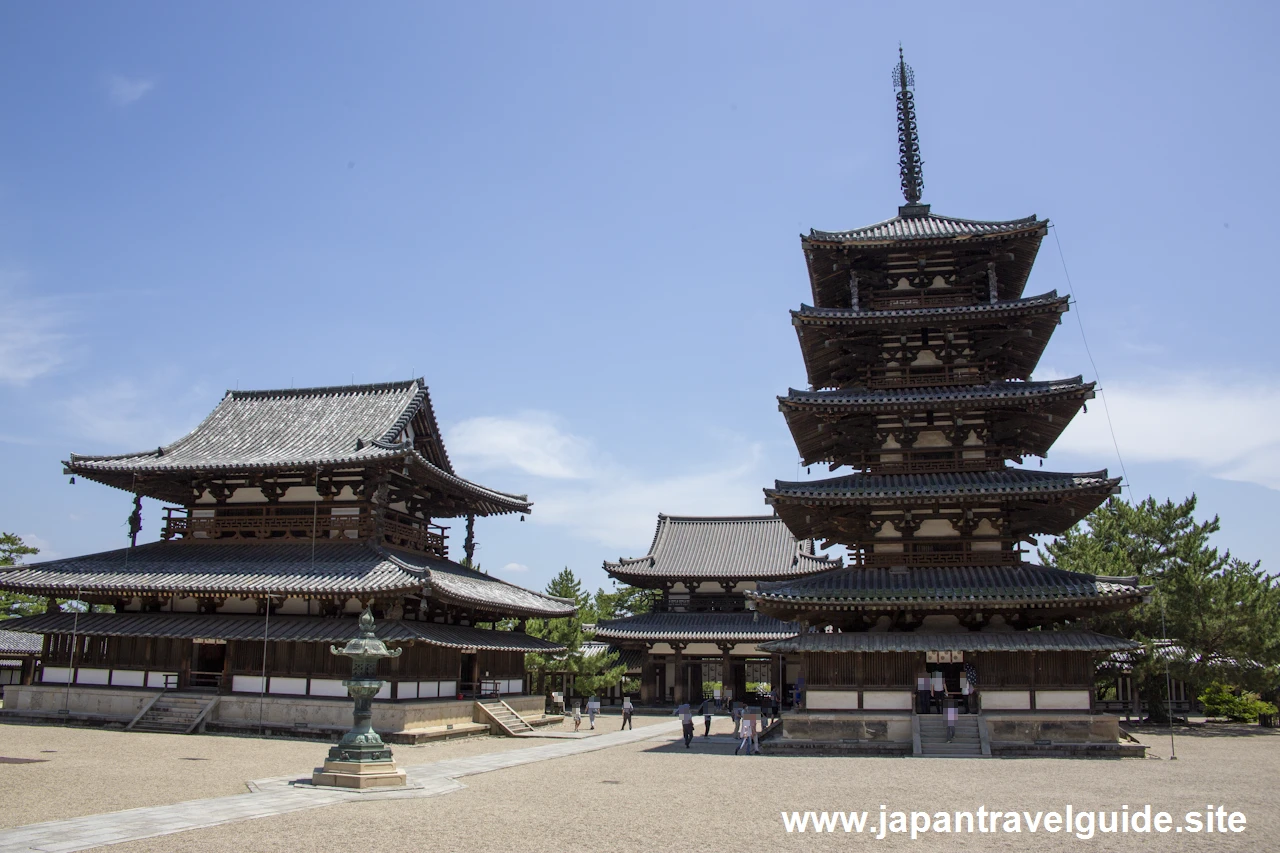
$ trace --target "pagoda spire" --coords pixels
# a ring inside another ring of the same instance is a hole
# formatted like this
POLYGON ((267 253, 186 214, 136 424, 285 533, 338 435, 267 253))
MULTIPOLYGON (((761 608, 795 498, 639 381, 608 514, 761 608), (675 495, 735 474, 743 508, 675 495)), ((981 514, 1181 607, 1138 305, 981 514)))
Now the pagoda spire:
POLYGON ((899 61, 894 69, 893 76, 896 95, 898 121, 899 161, 902 191, 909 206, 919 205, 923 187, 919 138, 914 103, 914 74, 912 68, 905 63, 901 42, 899 48, 899 61))

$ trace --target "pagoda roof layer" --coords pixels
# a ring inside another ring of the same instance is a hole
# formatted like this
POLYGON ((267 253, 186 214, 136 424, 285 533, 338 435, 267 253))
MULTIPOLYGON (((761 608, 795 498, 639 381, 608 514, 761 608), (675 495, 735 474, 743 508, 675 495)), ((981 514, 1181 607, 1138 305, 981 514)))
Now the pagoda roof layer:
POLYGON ((1011 444, 1023 451, 1044 456, 1083 404, 1094 396, 1095 383, 1085 383, 1080 376, 1069 379, 1035 382, 1002 381, 970 386, 871 389, 860 387, 819 391, 791 390, 778 401, 805 465, 826 461, 839 462, 850 449, 879 450, 877 416, 907 416, 927 412, 983 412, 983 421, 997 444, 1011 444))
POLYGON ((776 482, 774 489, 764 489, 766 498, 796 535, 845 541, 847 537, 834 513, 823 509, 860 508, 865 516, 875 507, 880 509, 929 505, 979 505, 1016 504, 1011 519, 1014 534, 1039 533, 1060 534, 1119 490, 1120 478, 1109 478, 1106 471, 1079 474, 1008 468, 1003 470, 888 474, 856 474, 804 482, 776 482))
MULTIPOLYGON (((293 616, 272 616, 268 624, 261 616, 245 615, 151 613, 47 613, 8 621, 16 631, 35 635, 76 633, 87 636, 193 639, 215 639, 231 641, 262 641, 265 636, 272 641, 341 643, 359 636, 358 619, 293 616)), ((563 647, 545 640, 518 632, 485 630, 474 627, 405 620, 377 620, 375 628, 377 638, 389 642, 421 642, 449 648, 519 652, 563 652, 563 647)))
POLYGON ((892 412, 954 406, 987 408, 1001 406, 1017 408, 1055 398, 1073 398, 1092 391, 1097 383, 1083 381, 1082 375, 1070 378, 1041 381, 1001 381, 969 386, 941 386, 937 387, 872 389, 860 387, 814 391, 789 389, 787 395, 778 397, 779 405, 785 409, 820 411, 836 413, 850 411, 892 412))
POLYGON ((824 325, 894 327, 899 326, 918 327, 923 323, 931 324, 968 321, 972 319, 999 318, 1029 313, 1036 313, 1034 309, 1050 309, 1060 314, 1068 309, 1069 297, 1061 296, 1055 290, 1044 294, 1019 299, 941 307, 875 310, 855 310, 848 308, 824 308, 802 305, 801 309, 791 311, 795 325, 824 325))
POLYGON ((514 615, 553 617, 572 615, 575 608, 571 603, 518 587, 449 561, 379 547, 367 542, 336 543, 323 540, 312 543, 201 543, 197 541, 164 542, 17 567, 0 572, 0 590, 67 598, 82 595, 131 597, 176 594, 197 597, 251 597, 269 594, 299 596, 379 596, 420 594, 443 601, 514 615))
POLYGON ((1012 565, 945 567, 914 567, 908 570, 868 567, 850 567, 791 581, 761 584, 758 589, 745 594, 759 606, 785 605, 815 607, 845 607, 894 610, 922 606, 952 605, 981 609, 1062 603, 1092 603, 1111 604, 1136 602, 1147 592, 1134 577, 1112 577, 1083 574, 1032 564, 1023 563, 1012 565))
MULTIPOLYGON (((985 384, 993 379, 1029 379, 1062 316, 1069 308, 1069 298, 1053 292, 1017 300, 978 303, 961 306, 870 311, 804 306, 792 314, 810 384, 816 388, 834 388, 855 383, 863 368, 902 371, 904 367, 890 368, 881 360, 886 336, 919 335, 922 329, 943 333, 964 332, 969 336, 967 361, 953 363, 956 368, 970 366, 986 375, 974 379, 985 384)), ((948 345, 941 340, 936 344, 921 344, 920 348, 934 350, 948 345)), ((921 384, 938 384, 925 379, 921 384)), ((912 367, 905 367, 908 378, 912 367)))
POLYGON ((910 652, 933 651, 990 652, 1073 651, 1105 653, 1138 647, 1138 643, 1089 631, 1067 630, 1033 630, 1029 631, 1007 631, 944 633, 904 632, 872 632, 806 633, 787 639, 760 644, 761 650, 774 653, 910 652))
POLYGON ((891 257, 933 255, 949 258, 960 267, 970 267, 976 263, 995 262, 1000 295, 1005 298, 1015 298, 1022 293, 1048 225, 1048 220, 1038 220, 1035 216, 1005 221, 980 221, 933 215, 926 204, 900 208, 900 216, 864 227, 838 232, 815 230, 801 236, 815 302, 823 306, 849 305, 849 270, 859 266, 864 272, 889 274, 891 257))
POLYGON ((928 241, 985 238, 1005 238, 1011 235, 1032 235, 1042 232, 1048 225, 1048 220, 1040 220, 1034 215, 1018 219, 1001 221, 987 221, 964 219, 933 214, 926 205, 918 205, 914 214, 900 215, 871 225, 844 231, 831 232, 813 229, 803 238, 806 242, 867 245, 872 244, 890 244, 908 241, 928 241))
POLYGON ((136 489, 162 500, 182 499, 185 494, 157 491, 152 481, 163 475, 210 473, 245 473, 279 470, 372 466, 381 463, 403 463, 417 479, 465 501, 473 513, 482 515, 530 511, 527 496, 496 492, 455 475, 441 439, 426 385, 421 378, 405 382, 266 391, 228 391, 215 409, 192 432, 170 444, 150 451, 100 456, 73 454, 65 464, 68 471, 129 491, 136 489), (406 430, 421 411, 429 434, 409 438, 406 430))
POLYGON ((795 623, 787 622, 756 612, 743 611, 739 612, 694 612, 650 613, 598 623, 594 632, 597 638, 616 641, 641 640, 653 642, 756 642, 787 637, 795 634, 799 629, 795 623))
POLYGON ((812 541, 798 541, 779 517, 773 516, 720 517, 674 516, 659 514, 655 535, 648 554, 642 557, 603 563, 605 571, 613 577, 640 586, 655 580, 704 579, 726 579, 739 580, 792 577, 826 570, 839 562, 815 554, 812 541))
POLYGON ((886 500, 899 501, 905 498, 1000 498, 1013 495, 1062 495, 1084 490, 1101 490, 1108 494, 1121 483, 1118 478, 1108 478, 1106 469, 1088 473, 1063 473, 1011 468, 995 471, 974 471, 889 474, 854 474, 827 479, 799 482, 776 481, 775 489, 766 491, 768 497, 843 503, 852 500, 886 500))

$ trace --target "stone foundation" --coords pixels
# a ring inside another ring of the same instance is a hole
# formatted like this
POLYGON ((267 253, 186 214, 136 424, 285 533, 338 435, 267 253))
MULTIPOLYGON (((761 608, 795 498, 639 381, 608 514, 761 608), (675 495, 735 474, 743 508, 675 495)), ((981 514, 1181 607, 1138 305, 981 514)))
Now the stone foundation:
MULTIPOLYGON (((350 699, 297 696, 225 694, 204 724, 209 731, 305 735, 326 738, 346 732, 352 725, 352 703, 350 699)), ((71 685, 8 685, 4 709, 0 711, 0 720, 65 722, 84 725, 127 725, 158 692, 151 689, 71 685)), ((487 720, 480 720, 473 700, 439 699, 391 702, 375 701, 373 705, 373 727, 390 742, 414 742, 434 738, 488 733, 487 720)), ((544 707, 544 696, 504 696, 504 700, 522 716, 541 718, 544 707)))
POLYGON ((762 750, 769 754, 847 755, 909 755, 912 751, 911 713, 898 711, 803 711, 782 715, 781 730, 762 742, 762 750))
POLYGON ((1017 757, 1036 756, 1057 757, 1144 757, 1146 747, 1138 744, 1120 742, 1119 717, 1107 714, 1094 714, 1051 711, 1020 712, 1008 711, 992 711, 981 714, 988 730, 992 756, 1017 757))

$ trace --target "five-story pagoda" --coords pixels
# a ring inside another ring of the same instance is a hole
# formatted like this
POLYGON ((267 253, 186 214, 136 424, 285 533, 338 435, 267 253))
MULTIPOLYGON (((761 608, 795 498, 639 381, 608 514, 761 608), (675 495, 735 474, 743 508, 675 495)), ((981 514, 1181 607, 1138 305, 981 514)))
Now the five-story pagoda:
MULTIPOLYGON (((1083 630, 1048 630, 1100 611, 1131 606, 1144 595, 1131 578, 1098 578, 1027 564, 1019 544, 1038 534, 1060 534, 1120 489, 1107 472, 1061 473, 1008 466, 1046 451, 1095 391, 1079 378, 1031 382, 1033 370, 1070 300, 1053 292, 1027 297, 1022 293, 1048 222, 1035 217, 990 223, 939 216, 921 201, 922 183, 911 70, 901 58, 895 69, 902 187, 907 202, 892 220, 845 232, 813 231, 802 239, 815 303, 792 312, 811 388, 778 398, 804 464, 854 468, 854 473, 808 482, 778 482, 764 494, 797 539, 819 539, 848 548, 848 565, 835 572, 761 586, 747 595, 765 614, 806 625, 806 634, 761 646, 764 650, 804 655, 807 709, 909 716, 920 671, 943 671, 956 693, 964 664, 976 668, 987 710, 1088 715, 1092 706, 1093 656, 1131 644, 1083 630)), ((1086 718, 1072 737, 1115 741, 1086 718)), ((835 738, 854 742, 884 729, 856 725, 835 738)), ((830 736, 797 720, 790 735, 830 736)))

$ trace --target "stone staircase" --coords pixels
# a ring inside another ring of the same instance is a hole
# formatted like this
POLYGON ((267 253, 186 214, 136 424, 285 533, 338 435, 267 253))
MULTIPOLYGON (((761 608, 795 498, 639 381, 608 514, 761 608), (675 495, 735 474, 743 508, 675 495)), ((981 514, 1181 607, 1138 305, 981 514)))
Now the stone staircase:
POLYGON ((500 699, 492 698, 477 701, 479 705, 492 720, 510 736, 521 736, 534 732, 533 727, 516 713, 510 706, 500 699))
POLYGON ((217 695, 163 691, 144 707, 126 728, 133 731, 186 734, 196 729, 207 717, 219 700, 217 695))
POLYGON ((947 729, 944 715, 938 714, 918 715, 920 750, 919 755, 923 757, 983 757, 983 753, 977 715, 962 714, 957 718, 955 737, 951 742, 947 742, 947 729))

